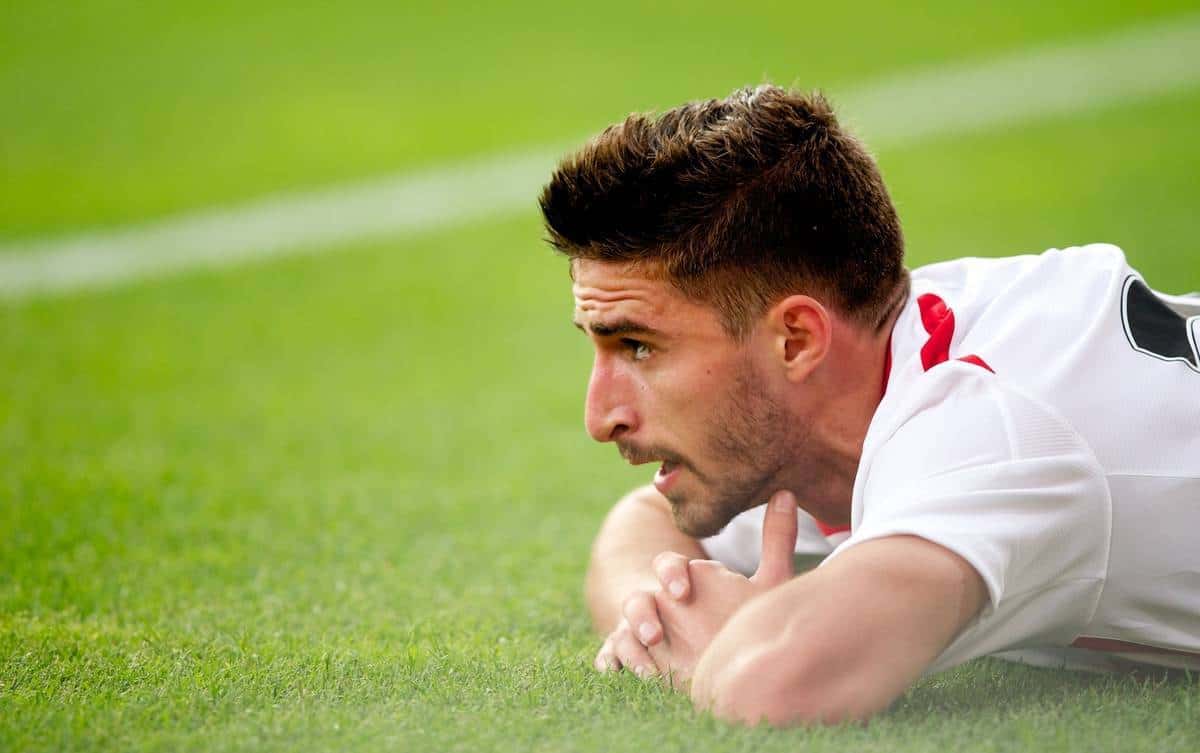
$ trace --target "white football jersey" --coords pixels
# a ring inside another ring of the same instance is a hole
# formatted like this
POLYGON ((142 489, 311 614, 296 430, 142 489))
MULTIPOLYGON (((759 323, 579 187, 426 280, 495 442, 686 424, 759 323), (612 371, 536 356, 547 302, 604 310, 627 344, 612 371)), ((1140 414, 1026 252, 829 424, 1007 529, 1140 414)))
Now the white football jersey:
MULTIPOLYGON (((978 571, 990 594, 987 606, 930 668, 934 672, 981 655, 1024 650, 1024 656, 1061 656, 1070 665, 1103 664, 1107 657, 1200 668, 1200 300, 1163 296, 1150 289, 1114 245, 1093 245, 1005 259, 963 259, 919 268, 912 273, 912 293, 893 330, 888 385, 866 436, 854 488, 850 534, 829 530, 804 515, 798 551, 839 553, 864 541, 892 535, 917 535, 956 552, 978 571)), ((749 511, 703 544, 710 555, 746 573, 758 566, 762 510, 749 511)))

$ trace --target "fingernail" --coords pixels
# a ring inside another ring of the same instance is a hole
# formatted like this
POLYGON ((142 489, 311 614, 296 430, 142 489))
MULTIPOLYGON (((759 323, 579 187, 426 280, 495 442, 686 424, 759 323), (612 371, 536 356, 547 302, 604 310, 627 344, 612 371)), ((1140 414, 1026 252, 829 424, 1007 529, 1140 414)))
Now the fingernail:
POLYGON ((788 492, 778 492, 775 496, 774 506, 777 511, 784 512, 789 511, 793 503, 792 500, 792 495, 788 492))
POLYGON ((644 665, 640 665, 635 668, 635 675, 640 678, 644 679, 650 674, 650 670, 644 665))
POLYGON ((683 594, 685 589, 685 583, 681 580, 675 580, 670 583, 669 588, 670 593, 676 598, 680 598, 683 594))
POLYGON ((641 639, 644 642, 651 640, 655 635, 655 628, 649 623, 642 623, 639 627, 638 632, 641 639))

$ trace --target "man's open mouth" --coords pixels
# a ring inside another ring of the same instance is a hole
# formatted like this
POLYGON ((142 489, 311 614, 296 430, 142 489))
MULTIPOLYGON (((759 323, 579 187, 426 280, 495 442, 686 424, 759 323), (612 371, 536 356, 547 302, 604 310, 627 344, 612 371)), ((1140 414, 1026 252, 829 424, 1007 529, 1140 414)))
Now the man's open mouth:
POLYGON ((680 467, 678 463, 667 461, 663 461, 654 478, 654 485, 659 492, 665 495, 673 484, 677 477, 680 467))

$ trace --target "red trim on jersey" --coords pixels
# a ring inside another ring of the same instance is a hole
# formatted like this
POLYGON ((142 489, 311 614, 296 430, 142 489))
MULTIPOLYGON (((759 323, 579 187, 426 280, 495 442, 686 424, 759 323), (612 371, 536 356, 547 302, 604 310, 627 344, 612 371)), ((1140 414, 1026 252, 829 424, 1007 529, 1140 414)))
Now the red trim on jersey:
POLYGON ((1195 657, 1200 655, 1196 653, 1145 645, 1119 640, 1085 636, 1076 639, 1071 645, 1072 647, 1111 653, 1145 653, 1178 655, 1195 657))
POLYGON ((949 359, 949 347, 955 330, 955 320, 953 312, 940 297, 929 293, 919 296, 918 302, 921 319, 929 338, 920 350, 923 369, 927 370, 949 359))
POLYGON ((885 358, 881 389, 881 397, 886 393, 890 378, 890 374, 892 367, 892 344, 894 332, 888 337, 885 353, 885 358))
POLYGON ((851 526, 847 525, 831 526, 826 524, 821 521, 814 518, 815 523, 822 534, 827 537, 836 534, 849 531, 851 530, 851 526))
MULTIPOLYGON (((917 298, 922 324, 930 337, 921 349, 922 366, 926 371, 950 359, 949 351, 955 329, 955 314, 938 295, 927 293, 917 298)), ((983 359, 976 355, 968 355, 957 359, 995 372, 983 359)))
POLYGON ((995 374, 994 369, 981 358, 975 355, 969 355, 957 359, 957 360, 975 365, 983 368, 995 374))

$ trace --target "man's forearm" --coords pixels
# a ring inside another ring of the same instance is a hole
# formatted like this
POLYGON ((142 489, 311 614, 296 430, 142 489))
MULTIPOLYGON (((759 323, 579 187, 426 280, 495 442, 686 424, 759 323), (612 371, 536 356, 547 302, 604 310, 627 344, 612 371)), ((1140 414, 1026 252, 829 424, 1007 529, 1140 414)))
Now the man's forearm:
POLYGON ((979 611, 988 597, 982 579, 964 559, 931 542, 908 536, 897 536, 861 543, 815 571, 796 578, 749 601, 729 619, 709 645, 696 666, 691 692, 695 704, 727 719, 755 723, 765 718, 773 724, 817 723, 866 718, 883 709, 906 689, 979 611))
POLYGON ((860 675, 853 654, 855 625, 834 625, 826 618, 838 608, 828 588, 821 588, 822 572, 805 574, 748 602, 728 621, 702 655, 692 680, 691 695, 698 707, 711 709, 718 717, 754 724, 764 719, 774 725, 837 721, 863 717, 885 706, 892 698, 891 688, 866 709, 860 704, 880 688, 856 682, 860 675))
POLYGON ((621 619, 621 604, 636 589, 654 589, 658 585, 652 569, 653 558, 662 551, 675 551, 689 558, 702 558, 706 556, 697 540, 679 531, 675 526, 667 500, 652 487, 642 487, 632 492, 616 504, 607 516, 593 545, 590 564, 586 579, 586 600, 596 629, 603 634, 610 632, 621 619))

